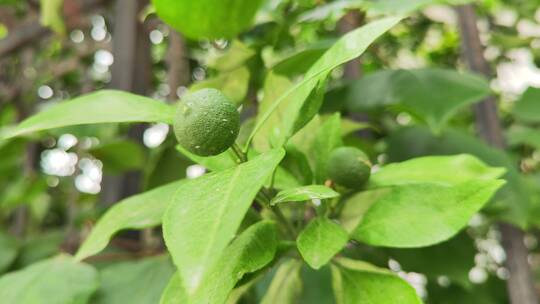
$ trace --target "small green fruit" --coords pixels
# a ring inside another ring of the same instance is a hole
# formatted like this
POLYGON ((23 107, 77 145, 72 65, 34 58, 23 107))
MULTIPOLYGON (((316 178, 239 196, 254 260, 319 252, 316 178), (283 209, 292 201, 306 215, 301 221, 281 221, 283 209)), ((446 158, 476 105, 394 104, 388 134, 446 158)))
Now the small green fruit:
POLYGON ((330 179, 337 184, 344 187, 357 190, 361 188, 369 179, 371 171, 371 164, 366 154, 357 148, 349 147, 341 147, 332 151, 327 164, 327 172, 330 179))
POLYGON ((203 89, 184 96, 179 105, 173 127, 176 138, 182 147, 195 154, 202 156, 208 156, 220 154, 228 149, 235 141, 239 131, 240 125, 240 119, 239 114, 234 105, 226 96, 216 89, 203 89))

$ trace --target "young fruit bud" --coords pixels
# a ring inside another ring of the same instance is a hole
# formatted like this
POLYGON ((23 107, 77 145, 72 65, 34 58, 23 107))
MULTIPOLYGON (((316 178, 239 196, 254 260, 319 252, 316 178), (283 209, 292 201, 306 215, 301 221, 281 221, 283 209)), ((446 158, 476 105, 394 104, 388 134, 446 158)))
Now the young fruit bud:
POLYGON ((341 147, 332 151, 327 164, 327 172, 329 177, 334 183, 347 188, 357 190, 361 188, 369 179, 371 170, 371 164, 366 154, 357 148, 349 147, 341 147))
POLYGON ((239 114, 234 105, 228 98, 219 91, 215 89, 204 89, 188 94, 180 101, 173 127, 176 138, 182 147, 195 154, 202 156, 208 156, 220 154, 228 149, 235 141, 239 131, 240 125, 240 119, 239 114))

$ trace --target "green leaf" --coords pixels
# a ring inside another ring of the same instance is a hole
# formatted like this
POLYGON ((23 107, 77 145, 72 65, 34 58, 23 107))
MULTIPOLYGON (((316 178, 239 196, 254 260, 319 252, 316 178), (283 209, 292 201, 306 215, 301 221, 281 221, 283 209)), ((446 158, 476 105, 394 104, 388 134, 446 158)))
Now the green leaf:
POLYGON ((393 0, 379 0, 377 1, 366 1, 364 6, 370 15, 387 15, 404 14, 408 14, 412 12, 420 9, 431 4, 436 4, 440 3, 449 4, 461 4, 471 2, 471 0, 411 0, 407 1, 393 0))
POLYGON ((437 183, 443 185, 454 185, 462 183, 469 180, 489 180, 498 178, 505 173, 505 169, 490 167, 475 157, 467 154, 461 154, 449 156, 429 156, 416 158, 399 163, 392 163, 383 167, 371 176, 369 186, 373 188, 396 185, 402 185, 414 183, 437 183))
POLYGON ((254 287, 256 282, 263 276, 255 276, 254 278, 245 283, 235 287, 230 293, 225 304, 237 304, 241 303, 243 297, 254 287))
POLYGON ((174 118, 175 108, 162 102, 145 97, 132 94, 120 91, 108 90, 102 90, 54 105, 41 112, 38 113, 22 122, 17 126, 0 135, 0 139, 4 139, 39 131, 68 126, 87 124, 105 123, 136 122, 159 122, 172 123, 174 118))
POLYGON ((333 40, 328 40, 326 41, 322 41, 305 47, 299 50, 296 50, 283 56, 271 65, 271 70, 277 74, 288 76, 293 76, 304 73, 323 55, 326 50, 328 50, 335 41, 333 40))
POLYGON ((193 304, 216 303, 224 303, 227 299, 229 294, 235 285, 245 274, 259 270, 273 260, 277 246, 277 227, 273 222, 267 221, 262 221, 251 226, 243 232, 225 249, 224 253, 212 270, 207 280, 191 297, 186 294, 179 275, 177 274, 172 278, 160 301, 164 304, 187 303, 193 304))
POLYGON ((98 287, 98 278, 97 273, 91 266, 75 262, 70 256, 59 256, 54 258, 41 261, 23 269, 18 271, 6 274, 0 278, 0 297, 4 303, 30 304, 40 303, 57 304, 76 304, 87 303, 90 297, 98 287))
POLYGON ((531 123, 540 122, 540 102, 537 101, 540 99, 540 88, 529 87, 520 98, 516 102, 512 112, 515 117, 519 120, 524 122, 531 123))
POLYGON ((18 245, 16 239, 5 233, 1 231, 0 236, 0 274, 4 273, 12 264, 17 256, 18 250, 18 245))
POLYGON ((180 186, 173 197, 172 201, 163 218, 164 237, 168 248, 179 271, 181 279, 189 296, 195 294, 208 278, 210 271, 222 255, 223 251, 234 235, 258 191, 280 162, 284 155, 284 151, 279 149, 267 152, 250 161, 229 169, 204 175, 180 186))
POLYGON ((348 233, 352 233, 358 226, 368 209, 382 196, 386 194, 390 190, 387 188, 380 188, 375 190, 367 191, 361 191, 356 193, 351 196, 344 198, 343 206, 344 206, 340 214, 339 221, 341 225, 348 233))
POLYGON ((318 269, 325 265, 335 255, 345 246, 348 240, 348 234, 343 228, 328 218, 317 218, 310 222, 299 235, 296 241, 297 242, 297 246, 304 260, 314 269, 318 269))
MULTIPOLYGON (((281 132, 280 127, 281 122, 287 114, 287 107, 289 100, 287 99, 280 104, 266 119, 266 123, 260 126, 260 131, 253 135, 253 145, 257 151, 264 152, 275 146, 281 132)), ((263 91, 264 92, 263 97, 259 105, 258 110, 257 122, 261 121, 273 105, 274 101, 279 98, 281 94, 291 88, 292 84, 286 77, 279 76, 272 72, 269 72, 265 79, 263 91)))
MULTIPOLYGON (((225 152, 215 156, 205 157, 196 155, 186 150, 178 145, 177 148, 180 152, 193 161, 212 171, 220 171, 234 167, 238 164, 234 153, 230 149, 225 152)), ((274 188, 279 189, 287 189, 300 186, 298 180, 282 167, 277 167, 274 176, 274 188)), ((258 155, 253 149, 248 155, 250 159, 258 155)), ((271 178, 266 181, 265 185, 269 185, 271 178)))
POLYGON ((334 198, 340 195, 332 189, 322 185, 310 185, 296 188, 289 189, 281 191, 271 200, 270 204, 273 205, 279 204, 285 202, 295 202, 306 201, 314 199, 323 199, 334 198))
POLYGON ((298 18, 298 22, 320 22, 328 20, 331 21, 336 21, 343 16, 346 12, 350 10, 359 9, 362 7, 363 1, 353 0, 342 0, 338 1, 334 1, 329 3, 316 5, 314 9, 309 10, 301 14, 298 18))
POLYGON ((367 129, 372 129, 376 131, 377 129, 373 126, 368 123, 355 121, 355 120, 345 118, 341 118, 341 136, 343 137, 348 135, 356 131, 367 129))
POLYGON ((207 64, 209 67, 213 68, 222 72, 234 70, 244 64, 245 62, 257 53, 239 40, 234 40, 231 45, 226 51, 226 52, 215 57, 210 58, 207 64))
POLYGON ((65 34, 65 27, 63 19, 63 10, 64 0, 40 0, 40 23, 44 26, 49 27, 55 32, 59 34, 65 34))
POLYGON ((301 304, 310 304, 314 303, 321 304, 335 304, 332 288, 332 284, 330 266, 325 266, 318 270, 315 270, 306 265, 303 265, 301 274, 303 285, 302 294, 298 303, 301 304))
POLYGON ((315 181, 318 183, 323 183, 327 176, 327 163, 330 155, 333 150, 343 145, 343 142, 341 138, 341 123, 340 114, 336 113, 323 122, 316 134, 314 142, 310 150, 310 155, 314 162, 315 174, 315 181))
POLYGON ((140 144, 130 140, 118 140, 118 141, 107 143, 92 148, 87 151, 102 162, 104 171, 109 173, 120 173, 124 171, 142 168, 145 163, 145 156, 143 148, 140 144))
MULTIPOLYGON (((310 151, 314 144, 316 137, 316 135, 320 128, 324 120, 324 118, 320 115, 316 115, 308 124, 294 135, 289 141, 288 145, 292 145, 300 151, 302 152, 309 158, 312 156, 310 151)), ((313 159, 309 159, 310 163, 314 163, 313 159)))
POLYGON ((293 94, 291 98, 292 103, 289 105, 288 110, 292 113, 298 113, 295 115, 286 115, 282 123, 286 132, 282 133, 278 140, 277 145, 280 146, 284 145, 290 137, 300 130, 313 119, 314 116, 318 113, 323 101, 327 82, 328 74, 323 73, 318 78, 313 88, 305 98, 297 98, 298 96, 293 94))
POLYGON ((160 304, 172 304, 189 303, 188 300, 189 300, 187 296, 178 273, 175 273, 171 278, 168 283, 162 295, 160 300, 160 304))
POLYGON ((461 154, 449 156, 430 156, 420 157, 398 163, 392 163, 383 167, 372 175, 369 181, 368 189, 381 189, 376 191, 370 191, 357 193, 347 199, 340 220, 344 228, 349 232, 353 231, 369 208, 390 190, 385 190, 384 187, 401 186, 415 184, 437 184, 443 186, 453 186, 458 185, 470 180, 492 180, 501 176, 505 170, 504 168, 496 168, 488 166, 478 159, 468 154, 461 154))
POLYGON ((398 110, 405 110, 425 122, 432 130, 439 132, 445 125, 458 111, 466 106, 479 101, 490 94, 490 89, 487 81, 475 75, 449 70, 430 68, 425 69, 384 71, 374 73, 366 76, 350 85, 346 99, 347 108, 354 112, 362 112, 375 106, 399 105, 398 110))
POLYGON ((294 145, 294 144, 290 143, 286 145, 286 155, 284 159, 281 164, 282 167, 289 172, 298 180, 301 185, 310 185, 313 181, 313 174, 307 156, 294 145))
POLYGON ((302 290, 302 283, 300 275, 300 271, 302 266, 302 262, 295 259, 288 259, 278 266, 279 267, 268 289, 261 302, 261 304, 273 304, 277 303, 284 304, 293 304, 297 302, 302 290))
POLYGON ((147 258, 141 260, 116 263, 108 265, 101 269, 99 273, 101 282, 100 287, 92 303, 97 304, 122 304, 126 303, 135 304, 159 303, 161 295, 169 280, 174 273, 174 266, 167 255, 147 258))
POLYGON ((308 113, 314 115, 309 117, 304 113, 301 115, 300 111, 306 108, 304 104, 314 89, 319 86, 320 90, 320 84, 334 68, 361 55, 372 42, 391 28, 401 20, 401 18, 391 17, 375 21, 355 30, 350 32, 337 41, 333 46, 322 55, 308 71, 303 80, 294 85, 273 102, 271 106, 261 116, 252 132, 244 150, 246 150, 254 136, 265 123, 275 110, 279 108, 282 102, 287 102, 287 120, 284 120, 280 128, 280 140, 277 144, 284 144, 286 140, 313 118, 317 111, 313 111, 313 108, 320 107, 321 100, 316 99, 312 108, 310 105, 308 113))
POLYGON ((140 194, 129 197, 117 203, 103 215, 79 249, 75 257, 78 261, 84 259, 99 252, 106 247, 111 237, 119 231, 125 229, 140 229, 155 226, 160 224, 164 213, 171 199, 178 188, 188 180, 181 180, 151 190, 140 194))
POLYGON ((263 1, 261 0, 200 0, 196 1, 186 0, 152 0, 158 15, 162 20, 187 37, 193 39, 208 39, 231 38, 250 27, 255 14, 263 1))
POLYGON ((0 39, 4 39, 6 36, 7 38, 7 36, 9 32, 7 27, 2 23, 0 23, 0 39))
POLYGON ((392 304, 396 303, 405 304, 421 304, 422 302, 416 293, 415 289, 402 279, 390 271, 376 267, 364 262, 352 260, 344 258, 339 258, 336 265, 332 265, 332 275, 334 292, 337 304, 369 304, 373 303, 382 304, 392 304))
MULTIPOLYGON (((276 168, 276 170, 273 179, 273 188, 280 190, 295 188, 299 187, 302 185, 298 179, 291 173, 281 166, 276 168)), ((270 177, 265 184, 265 186, 270 186, 272 179, 270 177)))
POLYGON ((185 149, 181 146, 177 144, 176 149, 185 156, 194 162, 199 164, 208 169, 212 171, 219 171, 234 167, 237 163, 236 161, 236 157, 230 149, 220 154, 213 156, 205 157, 194 154, 185 149))
POLYGON ((50 258, 60 253, 60 249, 62 244, 66 239, 64 231, 49 230, 49 231, 42 233, 32 235, 27 237, 20 248, 20 252, 16 259, 15 263, 17 267, 22 267, 27 266, 45 259, 50 258))
POLYGON ((476 136, 470 135, 464 131, 450 129, 437 136, 425 128, 415 126, 396 131, 388 137, 388 157, 390 161, 400 161, 415 157, 429 155, 444 155, 462 153, 467 153, 475 156, 491 166, 504 167, 507 172, 504 178, 508 183, 497 193, 496 199, 485 209, 495 218, 512 223, 524 229, 527 227, 527 221, 530 214, 531 194, 517 168, 515 161, 508 156, 504 151, 488 145, 476 136), (411 142, 416 143, 411 146, 411 142))
POLYGON ((178 153, 174 146, 166 144, 156 150, 150 151, 146 166, 145 172, 144 187, 145 191, 153 189, 171 182, 186 178, 188 168, 191 164, 191 162, 178 153), (174 170, 170 170, 170 168, 174 168, 174 170))
POLYGON ((471 217, 483 207, 497 190, 505 183, 501 180, 471 180, 454 186, 448 186, 432 183, 406 184, 388 188, 380 195, 375 196, 371 206, 364 215, 359 225, 350 236, 359 241, 375 246, 398 247, 422 247, 438 243, 448 239, 466 226, 471 217))
POLYGON ((507 140, 509 145, 513 146, 524 145, 532 147, 532 148, 540 150, 540 130, 533 128, 526 127, 522 126, 512 126, 508 131, 506 135, 507 140))
POLYGON ((211 78, 198 82, 197 82, 190 86, 189 91, 193 92, 205 88, 214 88, 219 90, 232 101, 237 105, 242 103, 247 93, 250 75, 249 70, 245 67, 239 67, 239 68, 229 71, 224 72, 213 78, 211 78))

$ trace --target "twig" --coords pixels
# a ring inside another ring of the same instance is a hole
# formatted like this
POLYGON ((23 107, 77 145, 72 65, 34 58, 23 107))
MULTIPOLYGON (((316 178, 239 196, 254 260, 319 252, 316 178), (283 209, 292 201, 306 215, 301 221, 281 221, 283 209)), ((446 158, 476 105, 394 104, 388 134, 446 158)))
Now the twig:
POLYGON ((242 150, 235 142, 231 147, 232 150, 237 157, 240 163, 246 162, 247 160, 247 156, 242 150))

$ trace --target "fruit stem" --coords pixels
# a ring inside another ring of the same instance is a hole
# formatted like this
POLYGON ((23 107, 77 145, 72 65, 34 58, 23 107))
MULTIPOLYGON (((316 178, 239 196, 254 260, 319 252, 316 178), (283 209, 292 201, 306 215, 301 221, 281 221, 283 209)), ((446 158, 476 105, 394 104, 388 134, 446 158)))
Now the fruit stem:
POLYGON ((241 149, 237 144, 238 143, 233 143, 233 145, 231 147, 233 152, 234 152, 238 159, 240 163, 246 162, 247 161, 247 157, 246 153, 244 153, 241 149))

